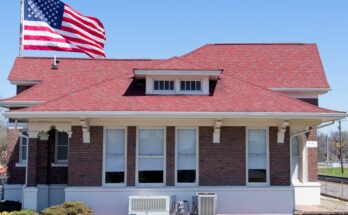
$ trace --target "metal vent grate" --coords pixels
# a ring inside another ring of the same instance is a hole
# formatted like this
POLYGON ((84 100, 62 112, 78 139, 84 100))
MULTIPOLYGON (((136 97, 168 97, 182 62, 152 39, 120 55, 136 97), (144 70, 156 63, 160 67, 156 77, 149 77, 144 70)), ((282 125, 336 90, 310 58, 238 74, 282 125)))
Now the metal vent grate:
POLYGON ((135 212, 165 212, 169 211, 169 197, 165 196, 161 196, 163 197, 130 197, 129 200, 129 208, 130 212, 134 213, 135 212))
POLYGON ((198 193, 198 214, 201 215, 216 215, 216 194, 214 193, 198 193))

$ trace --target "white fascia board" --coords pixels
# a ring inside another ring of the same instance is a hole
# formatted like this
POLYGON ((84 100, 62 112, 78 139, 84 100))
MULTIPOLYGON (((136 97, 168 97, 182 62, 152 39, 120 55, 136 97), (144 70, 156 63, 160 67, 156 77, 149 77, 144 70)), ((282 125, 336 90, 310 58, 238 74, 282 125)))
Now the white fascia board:
POLYGON ((10 80, 9 82, 13 85, 19 85, 30 86, 35 85, 40 83, 42 81, 32 80, 10 80))
POLYGON ((8 108, 11 107, 29 107, 37 105, 42 104, 45 102, 43 101, 0 101, 0 106, 8 108))
POLYGON ((268 88, 271 90, 279 92, 292 93, 302 94, 306 94, 321 95, 326 93, 332 90, 330 89, 332 88, 268 88))
POLYGON ((154 75, 169 76, 167 75, 176 76, 181 76, 185 75, 192 76, 219 76, 222 72, 222 70, 151 70, 135 69, 134 71, 134 75, 137 77, 143 77, 149 75, 154 75))
POLYGON ((265 118, 296 119, 319 119, 325 121, 336 120, 341 119, 347 117, 347 113, 315 113, 295 112, 291 113, 277 112, 156 112, 134 111, 90 111, 62 112, 47 112, 5 112, 4 115, 10 118, 99 118, 120 117, 139 118, 137 117, 151 118, 155 117, 159 118, 212 118, 265 118))

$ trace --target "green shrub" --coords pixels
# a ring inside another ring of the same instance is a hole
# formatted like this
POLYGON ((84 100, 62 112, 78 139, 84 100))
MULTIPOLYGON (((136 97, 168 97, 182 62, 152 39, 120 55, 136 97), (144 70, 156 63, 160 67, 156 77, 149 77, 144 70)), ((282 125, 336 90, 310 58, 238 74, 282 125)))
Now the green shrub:
POLYGON ((93 215, 93 213, 91 209, 86 206, 83 202, 65 202, 65 203, 61 205, 53 206, 42 211, 42 214, 45 215, 93 215))
POLYGON ((23 210, 19 211, 14 211, 9 213, 9 215, 39 215, 39 214, 33 211, 29 210, 23 210))
POLYGON ((12 201, 1 201, 0 204, 0 212, 6 212, 17 211, 21 210, 21 204, 20 202, 12 201))

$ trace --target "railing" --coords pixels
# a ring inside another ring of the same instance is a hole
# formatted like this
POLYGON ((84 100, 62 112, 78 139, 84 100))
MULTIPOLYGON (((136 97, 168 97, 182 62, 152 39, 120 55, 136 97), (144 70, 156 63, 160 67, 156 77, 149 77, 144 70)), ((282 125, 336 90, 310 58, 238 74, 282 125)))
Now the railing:
POLYGON ((319 175, 319 180, 321 183, 321 192, 322 194, 338 198, 348 201, 348 179, 346 178, 337 177, 331 176, 327 176, 319 175))

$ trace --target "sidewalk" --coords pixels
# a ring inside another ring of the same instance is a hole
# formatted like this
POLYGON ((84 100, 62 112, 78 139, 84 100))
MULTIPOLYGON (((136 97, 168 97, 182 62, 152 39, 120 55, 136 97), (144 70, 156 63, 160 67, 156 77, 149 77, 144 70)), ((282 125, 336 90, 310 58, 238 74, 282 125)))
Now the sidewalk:
POLYGON ((302 214, 319 214, 317 215, 324 214, 348 214, 348 202, 328 197, 322 196, 321 199, 321 205, 319 206, 297 206, 296 209, 295 214, 299 215, 302 214))

